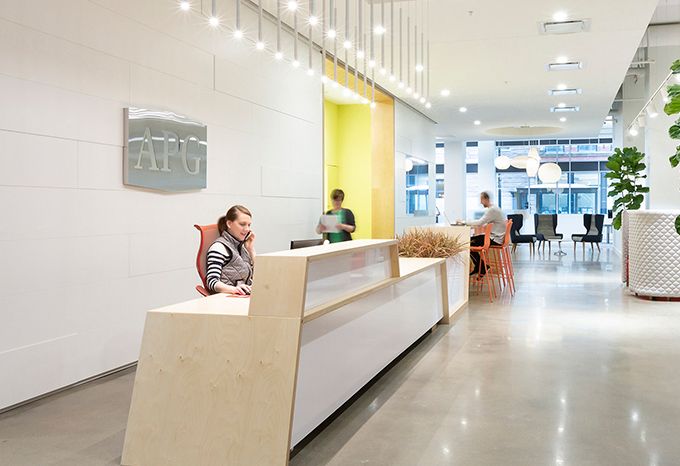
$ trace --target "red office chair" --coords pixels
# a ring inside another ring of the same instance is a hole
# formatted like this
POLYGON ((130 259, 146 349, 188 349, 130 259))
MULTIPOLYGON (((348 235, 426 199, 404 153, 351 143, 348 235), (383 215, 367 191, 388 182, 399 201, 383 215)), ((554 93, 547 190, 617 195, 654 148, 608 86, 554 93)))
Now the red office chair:
POLYGON ((196 260, 196 265, 197 271, 202 282, 202 285, 197 285, 196 289, 202 296, 209 296, 211 293, 207 290, 206 275, 206 259, 207 251, 209 248, 219 235, 217 224, 203 225, 195 225, 194 226, 200 233, 200 243, 196 260))

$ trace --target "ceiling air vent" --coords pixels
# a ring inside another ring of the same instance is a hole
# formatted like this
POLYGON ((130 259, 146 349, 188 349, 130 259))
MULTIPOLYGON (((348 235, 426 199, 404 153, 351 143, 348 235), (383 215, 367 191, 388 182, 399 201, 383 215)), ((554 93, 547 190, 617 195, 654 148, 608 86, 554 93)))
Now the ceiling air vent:
POLYGON ((570 20, 572 21, 553 22, 555 21, 547 22, 543 22, 539 23, 539 33, 544 34, 570 34, 590 31, 590 20, 570 20))
POLYGON ((576 112, 580 111, 580 107, 578 106, 565 106, 561 107, 557 106, 555 107, 551 107, 549 111, 557 113, 566 112, 576 112))

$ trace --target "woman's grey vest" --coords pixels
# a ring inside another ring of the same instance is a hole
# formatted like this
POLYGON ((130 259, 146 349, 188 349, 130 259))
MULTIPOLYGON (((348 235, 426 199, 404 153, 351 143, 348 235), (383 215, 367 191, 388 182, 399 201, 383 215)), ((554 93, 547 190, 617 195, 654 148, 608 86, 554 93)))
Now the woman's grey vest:
POLYGON ((224 266, 222 270, 220 281, 228 285, 235 286, 241 283, 248 285, 252 284, 252 261, 246 247, 226 231, 215 241, 224 245, 230 254, 231 259, 224 266))

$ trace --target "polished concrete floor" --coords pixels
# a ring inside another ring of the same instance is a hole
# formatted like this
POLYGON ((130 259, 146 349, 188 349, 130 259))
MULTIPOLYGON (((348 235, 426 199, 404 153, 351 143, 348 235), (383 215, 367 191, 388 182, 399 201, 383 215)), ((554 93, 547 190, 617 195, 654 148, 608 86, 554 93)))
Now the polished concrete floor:
MULTIPOLYGON (((518 291, 514 298, 505 295, 497 302, 489 305, 483 296, 473 296, 467 313, 453 327, 442 326, 426 338, 292 458, 291 465, 536 465, 651 466, 680 465, 680 303, 646 302, 630 296, 621 286, 618 257, 605 248, 601 254, 569 250, 564 258, 539 255, 533 260, 522 250, 516 261, 518 291)), ((75 389, 35 404, 0 416, 0 465, 27 465, 94 466, 119 464, 134 373, 130 372, 75 389)))

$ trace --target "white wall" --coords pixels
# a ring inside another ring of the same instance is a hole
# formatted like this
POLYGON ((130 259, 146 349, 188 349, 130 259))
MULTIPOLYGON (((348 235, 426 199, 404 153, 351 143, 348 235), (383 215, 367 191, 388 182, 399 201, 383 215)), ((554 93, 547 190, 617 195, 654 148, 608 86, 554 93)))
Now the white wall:
POLYGON ((436 215, 435 202, 435 124, 431 121, 398 100, 395 103, 395 234, 401 235, 408 226, 435 224, 436 215), (429 185, 430 187, 428 201, 429 215, 425 216, 406 215, 405 177, 404 162, 407 155, 428 161, 429 185))
POLYGON ((313 227, 322 208, 322 122, 320 82, 245 45, 237 45, 223 32, 208 31, 204 19, 195 14, 181 15, 171 0, 72 0, 64 3, 50 0, 0 1, 0 187, 0 294, 2 322, 0 329, 0 409, 137 360, 146 309, 197 297, 194 286, 199 282, 194 266, 198 238, 193 223, 212 223, 233 203, 242 203, 253 210, 259 252, 288 248, 288 240, 313 237, 313 227), (164 194, 125 187, 122 181, 123 108, 130 105, 173 110, 208 124, 208 189, 182 194, 164 194))
MULTIPOLYGON (((644 145, 648 168, 648 183, 650 187, 649 200, 649 208, 654 209, 680 209, 680 167, 672 168, 668 159, 671 155, 675 153, 680 141, 671 139, 667 132, 679 115, 669 116, 663 112, 661 99, 657 98, 656 106, 659 114, 656 118, 646 118, 644 145)), ((680 31, 676 30, 677 34, 676 39, 677 45, 673 46, 649 47, 649 58, 655 60, 655 64, 650 67, 648 95, 654 92, 664 80, 670 71, 670 65, 676 60, 680 58, 680 31)), ((676 80, 672 78, 670 83, 677 84, 676 80)))

